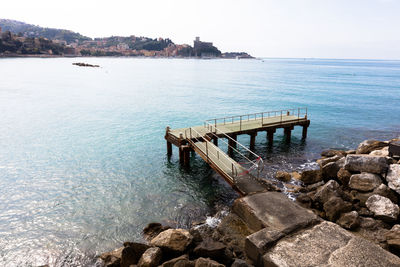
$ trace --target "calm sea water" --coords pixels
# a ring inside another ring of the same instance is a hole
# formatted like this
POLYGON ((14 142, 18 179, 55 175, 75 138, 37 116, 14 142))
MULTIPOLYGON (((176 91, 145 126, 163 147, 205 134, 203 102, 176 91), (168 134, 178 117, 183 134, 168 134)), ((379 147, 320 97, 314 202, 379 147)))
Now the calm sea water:
MULTIPOLYGON (((140 231, 149 222, 158 221, 184 227, 211 214, 217 205, 228 205, 237 196, 199 157, 193 157, 191 171, 182 170, 179 166, 176 147, 170 160, 166 155, 166 144, 163 138, 167 124, 174 128, 203 124, 204 119, 287 108, 308 107, 311 124, 307 141, 301 143, 301 128, 294 131, 292 143, 288 145, 282 141, 282 131, 276 132, 274 148, 267 148, 265 133, 257 135, 256 152, 266 158, 265 178, 271 177, 276 169, 298 170, 315 159, 321 150, 327 148, 353 148, 366 138, 390 139, 400 134, 400 61, 332 60, 277 59, 247 60, 134 59, 126 58, 98 58, 76 59, 63 58, 59 59, 0 59, 0 266, 19 266, 49 264, 59 266, 93 264, 93 256, 119 246, 123 241, 141 239, 140 231), (101 68, 81 68, 70 64, 78 60, 101 65, 101 68)), ((241 136, 238 140, 248 146, 249 136, 241 136)))

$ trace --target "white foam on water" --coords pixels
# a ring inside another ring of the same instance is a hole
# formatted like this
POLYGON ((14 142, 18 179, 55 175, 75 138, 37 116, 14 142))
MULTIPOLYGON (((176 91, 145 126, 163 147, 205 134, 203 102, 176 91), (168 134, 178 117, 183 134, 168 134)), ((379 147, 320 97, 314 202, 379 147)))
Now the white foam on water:
POLYGON ((210 227, 213 228, 217 227, 220 224, 221 220, 221 219, 214 217, 207 216, 205 223, 206 224, 210 227))

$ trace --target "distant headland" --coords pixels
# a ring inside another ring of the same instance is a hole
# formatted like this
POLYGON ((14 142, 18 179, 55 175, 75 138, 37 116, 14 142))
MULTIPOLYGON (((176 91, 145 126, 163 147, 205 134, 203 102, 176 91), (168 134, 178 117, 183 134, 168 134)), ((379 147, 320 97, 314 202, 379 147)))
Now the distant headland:
POLYGON ((210 42, 206 42, 200 41, 200 37, 196 37, 192 46, 187 44, 176 44, 170 39, 159 38, 154 39, 146 37, 139 37, 132 35, 128 37, 115 36, 93 39, 72 31, 52 28, 45 28, 18 21, 6 19, 0 19, 0 57, 37 56, 37 57, 64 56, 76 57, 81 56, 136 56, 149 57, 212 58, 254 58, 245 52, 227 52, 223 53, 210 42))

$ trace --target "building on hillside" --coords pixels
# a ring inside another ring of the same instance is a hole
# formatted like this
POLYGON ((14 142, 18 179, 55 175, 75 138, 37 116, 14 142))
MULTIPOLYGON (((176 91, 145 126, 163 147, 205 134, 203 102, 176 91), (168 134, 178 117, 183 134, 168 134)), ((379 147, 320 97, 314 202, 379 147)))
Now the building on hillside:
POLYGON ((218 57, 222 54, 221 53, 216 47, 214 47, 212 42, 204 42, 200 41, 200 37, 196 37, 194 41, 194 47, 193 45, 194 54, 196 57, 207 58, 213 58, 218 57))

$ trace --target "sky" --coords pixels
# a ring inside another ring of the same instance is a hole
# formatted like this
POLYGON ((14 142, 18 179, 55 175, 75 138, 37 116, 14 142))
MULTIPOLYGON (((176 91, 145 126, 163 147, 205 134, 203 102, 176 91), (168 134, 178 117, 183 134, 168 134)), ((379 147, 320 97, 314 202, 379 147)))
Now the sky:
POLYGON ((70 0, 66 1, 42 0, 27 0, 11 1, 3 0, 0 6, 0 18, 14 19, 45 27, 68 29, 90 37, 104 37, 114 35, 127 36, 131 35, 169 38, 179 44, 191 44, 197 35, 204 41, 211 41, 222 51, 244 51, 258 57, 333 58, 400 59, 400 0, 239 0, 124 0, 70 0))

